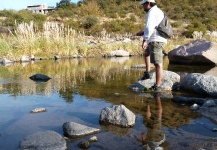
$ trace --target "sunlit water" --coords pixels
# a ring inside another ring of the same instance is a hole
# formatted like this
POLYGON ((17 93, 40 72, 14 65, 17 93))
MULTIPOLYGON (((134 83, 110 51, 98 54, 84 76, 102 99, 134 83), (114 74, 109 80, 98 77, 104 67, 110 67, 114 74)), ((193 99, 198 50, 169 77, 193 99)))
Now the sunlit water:
MULTIPOLYGON (((213 137, 217 137, 217 133, 211 130, 217 126, 208 119, 197 114, 189 109, 189 106, 181 106, 176 104, 169 99, 150 99, 133 93, 127 88, 132 84, 143 74, 144 69, 132 69, 131 66, 140 64, 144 64, 143 57, 133 57, 129 58, 120 58, 104 59, 100 58, 82 59, 75 59, 54 61, 54 60, 34 62, 35 63, 21 64, 17 63, 9 66, 0 66, 0 150, 16 150, 19 146, 19 141, 28 135, 38 131, 52 130, 57 132, 63 136, 62 125, 66 122, 76 122, 85 125, 101 129, 100 133, 95 134, 98 138, 97 142, 91 143, 90 149, 143 149, 143 144, 149 144, 153 141, 161 140, 164 134, 166 139, 160 146, 165 149, 186 150, 203 148, 207 141, 213 137), (114 126, 103 126, 99 124, 99 116, 102 109, 117 104, 123 104, 137 115, 136 124, 133 128, 122 128, 114 126), (28 78, 37 73, 41 73, 50 76, 52 79, 44 83, 36 83, 28 78), (34 114, 29 111, 40 107, 46 108, 49 111, 34 114), (146 136, 146 142, 142 144, 141 135, 143 132, 146 136), (162 109, 162 115, 159 111, 159 105, 162 109)), ((169 60, 165 59, 164 69, 180 73, 187 72, 195 72, 204 73, 212 68, 208 66, 202 66, 167 65, 169 60)), ((81 140, 88 140, 92 135, 67 141, 68 149, 79 149, 77 145, 81 140)))

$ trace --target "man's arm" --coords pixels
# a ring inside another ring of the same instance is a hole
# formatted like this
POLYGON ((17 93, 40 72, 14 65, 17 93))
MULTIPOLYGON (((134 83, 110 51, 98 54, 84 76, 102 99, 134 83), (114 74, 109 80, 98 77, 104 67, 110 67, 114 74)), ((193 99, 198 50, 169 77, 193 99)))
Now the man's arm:
POLYGON ((136 32, 136 36, 143 36, 144 35, 144 31, 142 30, 141 32, 140 30, 137 34, 136 32))
POLYGON ((142 46, 143 50, 146 50, 147 46, 147 44, 146 40, 143 39, 142 46))

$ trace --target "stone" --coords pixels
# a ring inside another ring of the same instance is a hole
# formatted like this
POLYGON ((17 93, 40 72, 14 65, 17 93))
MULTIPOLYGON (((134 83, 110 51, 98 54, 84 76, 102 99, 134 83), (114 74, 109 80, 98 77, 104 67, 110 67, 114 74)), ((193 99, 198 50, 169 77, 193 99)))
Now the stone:
POLYGON ((170 63, 179 64, 215 64, 216 66, 217 62, 217 50, 216 52, 217 47, 217 43, 213 42, 211 42, 201 39, 197 39, 199 40, 196 40, 179 47, 172 50, 168 53, 168 58, 170 63))
POLYGON ((34 81, 44 81, 45 82, 51 79, 50 77, 42 74, 36 74, 29 77, 29 78, 34 81))
POLYGON ((36 108, 32 110, 31 109, 31 113, 35 113, 44 112, 48 111, 44 108, 36 108))
POLYGON ((198 113, 208 118, 214 122, 216 125, 217 123, 217 108, 216 107, 212 107, 206 108, 201 107, 200 109, 196 111, 198 113))
POLYGON ((89 141, 90 142, 96 142, 98 140, 96 136, 94 136, 90 138, 89 141))
POLYGON ((23 55, 22 54, 20 61, 23 62, 29 62, 30 60, 29 56, 23 55))
POLYGON ((89 141, 82 141, 78 143, 78 146, 83 149, 87 149, 91 146, 90 145, 89 141))
POLYGON ((1 58, 0 61, 0 63, 4 64, 4 65, 13 63, 15 62, 6 58, 1 58))
POLYGON ((72 122, 65 122, 62 127, 64 133, 67 137, 72 138, 79 137, 95 133, 97 133, 101 130, 96 128, 86 126, 78 123, 72 122))
POLYGON ((197 110, 199 107, 199 105, 195 103, 196 104, 194 104, 189 108, 192 110, 197 110))
POLYGON ((54 60, 56 60, 60 59, 60 56, 59 55, 55 55, 54 58, 54 60))
POLYGON ((205 108, 212 107, 216 107, 217 105, 214 100, 207 100, 201 107, 205 108))
POLYGON ((217 97, 217 77, 208 75, 204 75, 199 73, 192 73, 187 75, 181 80, 180 85, 180 89, 182 90, 191 91, 200 94, 205 94, 211 96, 217 97))
POLYGON ((124 50, 113 50, 109 55, 108 53, 108 57, 129 57, 130 56, 129 52, 128 52, 124 50))
MULTIPOLYGON (((173 88, 174 84, 180 82, 180 77, 177 73, 170 71, 163 70, 163 77, 162 81, 161 88, 163 91, 171 91, 173 88)), ((144 92, 144 90, 149 88, 154 85, 156 81, 155 72, 151 72, 150 74, 151 78, 149 79, 144 80, 140 80, 136 82, 129 87, 129 89, 133 91, 137 91, 144 92)))
POLYGON ((120 126, 125 127, 131 127, 135 125, 135 121, 136 117, 135 114, 128 109, 123 105, 115 105, 111 107, 107 107, 102 110, 100 116, 100 123, 105 124, 111 124, 120 126))
POLYGON ((122 42, 126 43, 130 43, 132 40, 128 38, 126 38, 122 40, 124 41, 122 42))
POLYGON ((201 105, 203 105, 207 100, 203 98, 188 97, 180 96, 175 96, 177 97, 173 97, 172 100, 173 101, 179 103, 192 104, 196 104, 194 103, 201 105))
POLYGON ((59 134, 53 131, 46 130, 48 131, 40 131, 32 134, 28 136, 21 140, 18 150, 52 150, 66 150, 66 142, 64 138, 59 134))

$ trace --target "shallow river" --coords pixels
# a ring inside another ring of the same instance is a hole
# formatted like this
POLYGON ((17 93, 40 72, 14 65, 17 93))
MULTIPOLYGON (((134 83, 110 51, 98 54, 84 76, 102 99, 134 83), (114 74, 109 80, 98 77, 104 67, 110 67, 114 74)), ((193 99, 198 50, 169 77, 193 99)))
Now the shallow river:
MULTIPOLYGON (((66 122, 76 122, 85 125, 101 129, 101 131, 95 135, 98 139, 96 143, 91 143, 90 149, 106 149, 110 150, 135 149, 143 149, 143 144, 153 145, 153 141, 160 141, 165 137, 165 141, 159 146, 165 149, 180 150, 196 150, 207 147, 208 142, 212 142, 212 138, 217 136, 217 132, 213 132, 212 129, 217 127, 217 125, 212 122, 208 119, 197 114, 188 108, 189 106, 176 104, 169 99, 151 99, 131 92, 128 87, 135 82, 142 76, 144 69, 134 69, 130 66, 141 64, 145 64, 142 57, 132 57, 128 58, 114 58, 110 59, 94 58, 76 59, 53 61, 55 60, 41 61, 23 64, 17 63, 6 66, 0 66, 0 150, 16 150, 19 146, 20 140, 32 133, 39 131, 51 130, 57 132, 63 136, 62 125, 66 122), (99 116, 102 109, 116 104, 123 104, 137 115, 136 124, 133 128, 122 128, 114 126, 104 126, 99 124, 99 116), (47 82, 41 83, 36 83, 28 78, 37 73, 49 75, 52 79, 47 82), (31 110, 40 107, 46 108, 48 112, 36 113, 30 113, 31 110), (145 144, 142 142, 141 137, 142 134, 146 136, 145 144)), ((165 57, 164 64, 164 69, 180 73, 191 73, 193 72, 204 73, 208 71, 213 67, 207 66, 168 65, 168 61, 165 57)), ((88 140, 92 135, 67 141, 68 150, 79 149, 77 145, 81 140, 88 140)), ((183 94, 180 93, 173 93, 174 96, 183 94)), ((189 96, 201 97, 198 95, 190 95, 189 96)))

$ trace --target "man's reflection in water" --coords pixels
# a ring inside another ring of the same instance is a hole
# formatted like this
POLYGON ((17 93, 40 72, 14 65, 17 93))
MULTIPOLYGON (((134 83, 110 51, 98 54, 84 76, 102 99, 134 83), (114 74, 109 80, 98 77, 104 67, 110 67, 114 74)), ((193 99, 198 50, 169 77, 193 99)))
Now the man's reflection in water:
POLYGON ((147 100, 146 109, 146 115, 145 124, 147 128, 147 133, 142 133, 141 136, 144 149, 151 150, 161 150, 165 149, 161 146, 165 141, 165 135, 162 131, 161 128, 162 116, 163 108, 162 110, 161 100, 159 94, 160 93, 154 93, 155 103, 155 109, 153 108, 151 108, 149 100, 147 100))

